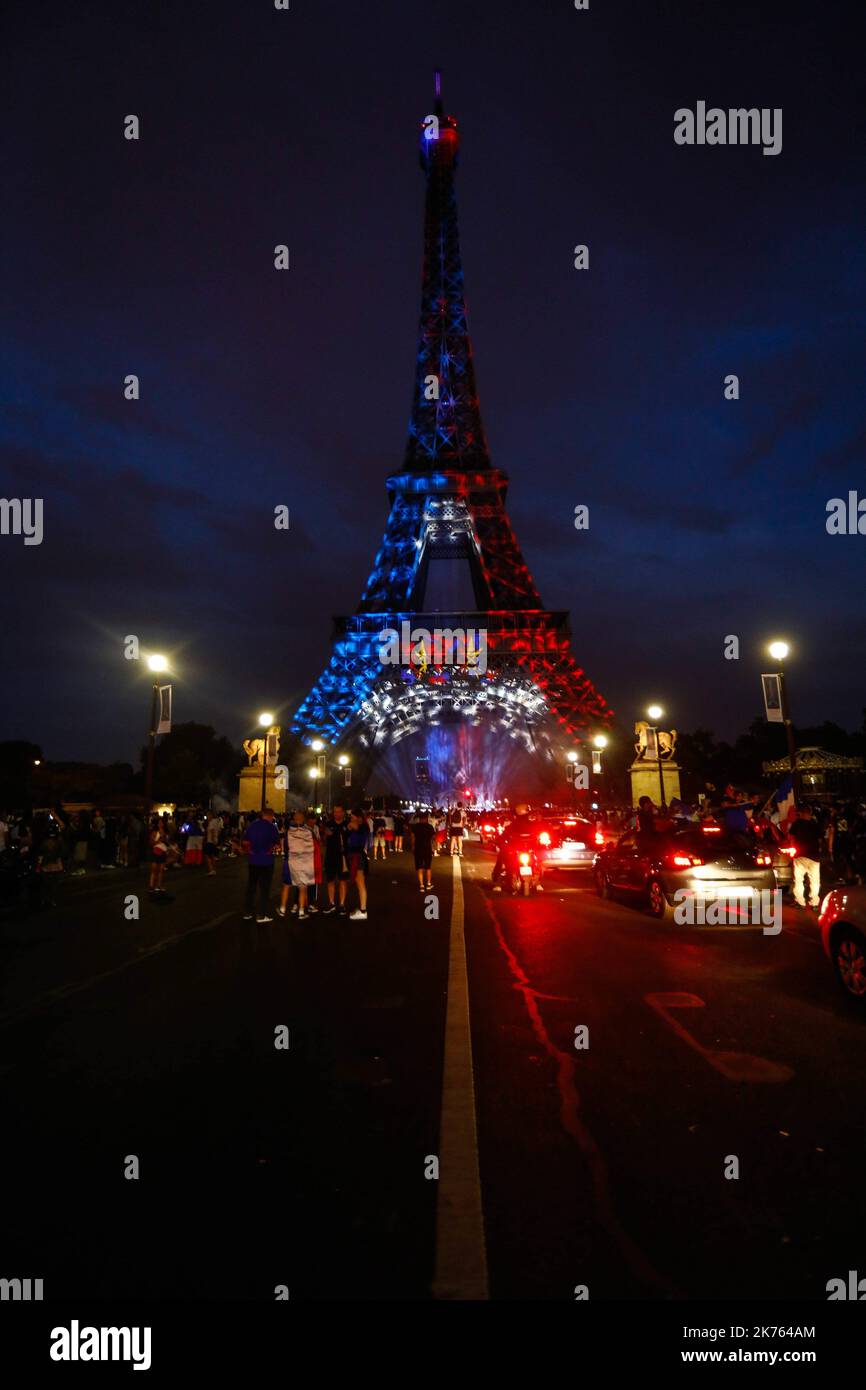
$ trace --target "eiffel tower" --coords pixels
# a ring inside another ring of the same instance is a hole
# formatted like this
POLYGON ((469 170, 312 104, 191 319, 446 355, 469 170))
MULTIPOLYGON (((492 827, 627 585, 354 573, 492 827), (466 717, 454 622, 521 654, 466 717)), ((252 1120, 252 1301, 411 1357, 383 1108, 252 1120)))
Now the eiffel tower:
POLYGON ((355 615, 335 619, 334 647, 328 666, 293 717, 292 732, 307 744, 315 737, 354 755, 383 791, 417 793, 419 778, 437 798, 462 791, 493 801, 505 787, 531 794, 563 774, 565 750, 611 721, 612 713, 572 656, 567 613, 545 609, 520 550, 506 510, 507 475, 492 466, 480 410, 464 294, 455 187, 459 145, 457 120, 443 112, 440 75, 437 71, 434 112, 421 122, 420 163, 427 179, 421 307, 413 402, 403 469, 386 480, 390 510, 385 534, 355 615), (385 635, 390 632, 409 636, 392 663, 385 661, 385 635))

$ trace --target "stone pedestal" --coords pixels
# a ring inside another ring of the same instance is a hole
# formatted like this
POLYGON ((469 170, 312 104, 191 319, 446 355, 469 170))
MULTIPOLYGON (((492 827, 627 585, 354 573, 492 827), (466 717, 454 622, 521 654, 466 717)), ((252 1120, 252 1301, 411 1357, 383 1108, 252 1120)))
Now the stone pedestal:
MULTIPOLYGON (((640 797, 648 795, 657 806, 660 802, 661 792, 659 773, 659 762, 655 760, 635 759, 630 769, 633 807, 637 807, 640 797)), ((662 759, 661 764, 664 782, 664 802, 669 805, 672 799, 680 797, 680 787, 679 766, 675 761, 662 759)))
MULTIPOLYGON (((242 769, 239 775, 238 802, 238 810, 246 812, 261 810, 262 770, 260 766, 252 765, 242 769)), ((267 774, 266 804, 279 814, 286 813, 286 790, 281 786, 277 788, 275 775, 276 769, 269 766, 267 774)), ((281 774, 280 781, 284 781, 284 774, 281 774)))

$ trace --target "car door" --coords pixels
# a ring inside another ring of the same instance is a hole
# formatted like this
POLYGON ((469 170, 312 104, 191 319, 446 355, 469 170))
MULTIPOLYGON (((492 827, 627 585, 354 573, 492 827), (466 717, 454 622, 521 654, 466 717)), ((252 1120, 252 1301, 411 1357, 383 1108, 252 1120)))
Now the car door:
POLYGON ((628 832, 620 838, 611 854, 610 863, 606 868, 608 879, 611 885, 617 888, 634 888, 635 880, 635 868, 638 857, 637 835, 633 832, 628 832))

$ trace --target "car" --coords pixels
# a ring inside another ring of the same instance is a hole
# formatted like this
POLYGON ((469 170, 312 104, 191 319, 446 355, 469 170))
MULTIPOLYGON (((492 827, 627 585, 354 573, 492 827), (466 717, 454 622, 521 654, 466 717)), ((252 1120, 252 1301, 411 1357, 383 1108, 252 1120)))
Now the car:
POLYGON ((540 823, 538 837, 542 861, 546 869, 582 870, 591 871, 598 853, 604 842, 603 834, 589 821, 575 816, 567 817, 549 817, 540 823))
POLYGON ((819 920, 823 948, 834 967, 837 978, 844 992, 861 1007, 866 1009, 866 888, 854 887, 839 887, 827 893, 821 904, 819 920))
POLYGON ((503 823, 498 816, 484 815, 479 818, 477 829, 482 847, 488 849, 496 850, 503 827, 503 823))
POLYGON ((664 921, 673 918, 675 894, 685 891, 706 903, 740 897, 745 901, 754 901, 754 892, 772 892, 776 886, 771 854, 748 837, 715 824, 673 830, 642 832, 630 829, 614 844, 606 847, 597 855, 593 870, 597 894, 603 898, 619 894, 642 900, 656 919, 664 921))
POLYGON ((777 843, 769 844, 765 842, 764 846, 772 856, 772 865, 777 887, 783 890, 791 889, 793 885, 793 862, 797 852, 796 847, 789 843, 777 843))

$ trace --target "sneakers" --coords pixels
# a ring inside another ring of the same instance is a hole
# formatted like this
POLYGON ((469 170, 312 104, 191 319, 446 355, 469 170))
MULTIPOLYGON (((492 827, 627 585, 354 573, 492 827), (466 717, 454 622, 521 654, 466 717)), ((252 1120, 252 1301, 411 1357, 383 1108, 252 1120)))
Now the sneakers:
POLYGON ((253 920, 253 914, 249 913, 245 913, 243 916, 243 921, 249 921, 253 920))
POLYGON ((428 892, 432 891, 433 887, 432 882, 428 882, 425 887, 423 891, 428 892))
POLYGON ((350 914, 350 920, 367 920, 368 914, 366 910, 357 909, 350 914))
POLYGON ((313 903, 309 903, 307 909, 307 914, 318 914, 320 910, 317 905, 313 903))
POLYGON ((298 915, 298 920, 302 920, 306 919, 308 915, 309 915, 307 911, 299 911, 297 915, 298 915))
POLYGON ((322 915, 329 915, 335 913, 337 909, 334 904, 329 904, 328 906, 322 909, 322 915))
POLYGON ((269 915, 263 915, 255 918, 257 924, 263 924, 268 923, 273 921, 273 917, 269 915))
POLYGON ((286 914, 286 909, 282 906, 278 906, 276 910, 278 915, 282 918, 284 918, 286 914))
POLYGON ((425 893, 425 888, 423 884, 419 882, 419 891, 423 893, 424 891, 425 893))
POLYGON ((501 894, 502 890, 501 885, 497 883, 493 885, 492 890, 494 894, 501 894))
POLYGON ((297 902, 290 907, 290 915, 297 915, 299 910, 297 902))

